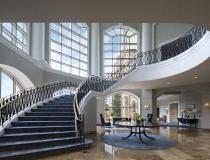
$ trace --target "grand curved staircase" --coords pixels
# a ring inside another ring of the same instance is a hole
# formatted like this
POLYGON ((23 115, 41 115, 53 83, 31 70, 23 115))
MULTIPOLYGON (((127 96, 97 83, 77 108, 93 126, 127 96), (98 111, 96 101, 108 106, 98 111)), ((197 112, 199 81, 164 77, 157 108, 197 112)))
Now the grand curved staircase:
POLYGON ((90 146, 93 141, 86 139, 85 144, 77 134, 75 122, 75 116, 73 106, 73 101, 74 95, 69 95, 60 97, 38 106, 26 112, 23 116, 19 116, 17 121, 11 123, 11 127, 4 129, 4 134, 0 138, 0 159, 25 159, 26 156, 27 159, 36 158, 40 156, 58 153, 66 151, 80 150, 86 148, 90 146))
POLYGON ((84 129, 84 115, 82 111, 82 105, 84 101, 88 99, 88 96, 91 96, 91 91, 97 92, 105 92, 116 85, 127 75, 133 71, 139 66, 161 62, 176 56, 187 50, 195 44, 205 35, 206 31, 203 27, 195 26, 186 33, 186 34, 174 41, 157 49, 142 53, 137 54, 132 61, 127 62, 124 66, 116 70, 106 77, 89 76, 78 85, 77 83, 68 81, 51 83, 33 88, 24 90, 17 94, 3 99, 0 105, 0 123, 4 129, 4 133, 0 137, 0 159, 34 159, 40 156, 52 154, 60 152, 85 149, 91 145, 92 141, 85 138, 84 129), (75 94, 67 95, 63 95, 63 90, 72 90, 76 90, 75 94))

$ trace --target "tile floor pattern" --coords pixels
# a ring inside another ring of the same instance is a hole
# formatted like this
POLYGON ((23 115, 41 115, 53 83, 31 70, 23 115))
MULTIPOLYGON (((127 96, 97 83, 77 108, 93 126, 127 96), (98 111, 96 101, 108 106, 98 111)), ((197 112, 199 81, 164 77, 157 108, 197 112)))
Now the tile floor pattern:
POLYGON ((90 149, 88 149, 86 153, 82 152, 83 151, 62 154, 54 156, 51 156, 39 159, 40 160, 210 160, 210 130, 194 129, 182 129, 178 130, 177 128, 165 128, 161 127, 161 128, 148 131, 155 134, 159 134, 170 137, 172 139, 176 140, 177 144, 173 147, 167 149, 157 150, 130 150, 118 148, 106 145, 102 142, 101 143, 99 138, 101 134, 111 134, 118 131, 115 130, 105 131, 100 128, 97 129, 97 135, 89 135, 95 142, 90 149))

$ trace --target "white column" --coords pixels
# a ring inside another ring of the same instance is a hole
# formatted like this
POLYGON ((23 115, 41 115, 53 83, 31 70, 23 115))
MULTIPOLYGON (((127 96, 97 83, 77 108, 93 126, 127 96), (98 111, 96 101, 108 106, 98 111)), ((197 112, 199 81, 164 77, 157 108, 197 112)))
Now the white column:
POLYGON ((32 23, 31 42, 31 48, 32 58, 39 60, 44 60, 45 48, 45 24, 43 23, 32 23))
POLYGON ((100 24, 98 23, 91 23, 91 46, 90 50, 91 48, 90 57, 90 74, 93 75, 98 75, 99 77, 100 73, 100 61, 101 63, 100 58, 100 24))
POLYGON ((97 124, 101 124, 100 115, 101 114, 103 114, 104 116, 105 111, 104 113, 105 105, 105 98, 100 97, 96 97, 98 98, 95 100, 97 100, 96 105, 96 115, 97 113, 96 118, 96 122, 97 124))
POLYGON ((153 29, 153 24, 151 23, 142 23, 142 52, 144 52, 150 50, 151 50, 153 45, 152 46, 153 38, 153 33, 152 35, 153 30, 152 27, 153 29))
POLYGON ((150 88, 150 90, 142 89, 141 102, 141 116, 145 118, 147 117, 147 114, 153 114, 153 121, 156 121, 157 117, 157 102, 155 90, 151 90, 150 88), (149 105, 149 108, 146 109, 146 105, 148 107, 149 105))

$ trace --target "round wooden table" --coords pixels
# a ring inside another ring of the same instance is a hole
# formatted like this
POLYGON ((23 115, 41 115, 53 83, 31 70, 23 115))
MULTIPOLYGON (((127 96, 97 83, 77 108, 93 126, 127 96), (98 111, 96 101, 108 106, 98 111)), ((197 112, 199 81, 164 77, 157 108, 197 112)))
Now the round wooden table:
POLYGON ((149 136, 146 132, 145 129, 146 128, 158 128, 160 126, 159 123, 141 123, 139 124, 135 122, 119 122, 119 126, 122 127, 130 128, 130 132, 128 136, 121 138, 123 139, 127 139, 132 135, 134 134, 136 137, 137 133, 139 135, 139 139, 142 143, 143 142, 142 138, 142 134, 146 137, 150 139, 154 140, 154 138, 149 136))

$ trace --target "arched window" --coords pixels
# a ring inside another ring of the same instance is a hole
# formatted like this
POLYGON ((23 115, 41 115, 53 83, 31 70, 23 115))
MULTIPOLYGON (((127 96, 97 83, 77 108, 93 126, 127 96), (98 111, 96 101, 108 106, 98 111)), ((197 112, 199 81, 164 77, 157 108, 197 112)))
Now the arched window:
POLYGON ((126 63, 136 56, 137 52, 137 33, 135 30, 125 26, 116 26, 118 27, 113 27, 104 32, 104 74, 105 76, 111 74, 118 69, 125 66, 126 63))
POLYGON ((0 23, 0 33, 3 37, 5 39, 13 44, 20 49, 26 53, 29 53, 29 23, 0 23))
MULTIPOLYGON (((20 91, 21 89, 22 91, 22 87, 21 86, 16 79, 7 73, 3 71, 1 71, 0 72, 0 78, 1 76, 0 81, 1 85, 0 86, 0 98, 3 98, 8 96, 12 94, 14 94, 20 91)), ((1 67, 0 69, 1 70, 1 67)))
POLYGON ((105 118, 107 121, 110 120, 114 118, 122 117, 123 118, 134 118, 135 113, 140 113, 140 101, 139 97, 136 96, 132 94, 125 92, 117 92, 108 96, 105 101, 105 118))
POLYGON ((84 77, 88 76, 87 75, 88 69, 88 26, 84 23, 50 23, 50 29, 49 33, 50 45, 49 49, 50 53, 50 64, 53 69, 59 70, 65 72, 70 73, 84 77))

